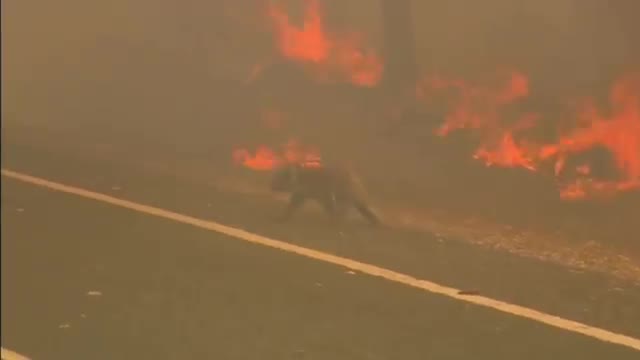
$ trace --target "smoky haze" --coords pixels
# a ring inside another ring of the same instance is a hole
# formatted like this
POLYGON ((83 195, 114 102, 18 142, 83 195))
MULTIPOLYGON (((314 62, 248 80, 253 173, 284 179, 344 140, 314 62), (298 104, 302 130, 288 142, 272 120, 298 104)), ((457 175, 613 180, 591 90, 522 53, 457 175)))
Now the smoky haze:
MULTIPOLYGON (((252 66, 270 53, 272 38, 264 32, 260 1, 199 0, 177 1, 105 1, 88 3, 76 0, 61 0, 54 3, 43 1, 3 1, 3 102, 5 110, 26 121, 40 121, 61 124, 79 121, 83 123, 106 121, 126 124, 141 121, 140 117, 153 117, 156 124, 165 122, 178 126, 175 117, 180 115, 179 126, 188 126, 191 117, 206 117, 208 109, 227 93, 227 83, 244 79, 252 66)), ((636 1, 556 0, 517 2, 505 0, 489 0, 480 2, 455 0, 443 2, 413 1, 418 64, 423 71, 442 71, 465 75, 489 72, 499 66, 513 66, 521 69, 531 76, 536 93, 605 90, 613 77, 639 62, 637 14, 640 8, 636 1)), ((327 2, 328 21, 364 32, 373 44, 381 46, 380 8, 375 0, 346 0, 338 2, 327 2)), ((300 1, 288 1, 294 11, 300 1)), ((224 120, 210 117, 211 122, 224 120)))
MULTIPOLYGON (((326 92, 282 68, 258 85, 245 82, 253 67, 274 57, 274 40, 264 17, 264 2, 255 0, 177 0, 99 1, 62 0, 56 1, 4 1, 2 10, 3 92, 3 123, 32 126, 74 136, 63 141, 83 138, 102 141, 163 157, 177 157, 187 163, 195 158, 211 159, 211 167, 228 165, 233 145, 272 140, 257 124, 256 117, 265 102, 297 117, 290 131, 319 145, 328 155, 348 157, 360 163, 363 172, 381 189, 394 182, 403 188, 409 198, 412 191, 428 194, 429 189, 443 190, 429 181, 434 172, 444 174, 439 181, 448 183, 446 202, 458 196, 455 187, 469 185, 464 182, 447 181, 449 168, 437 154, 425 155, 419 147, 430 141, 431 127, 415 127, 390 139, 380 112, 367 104, 381 94, 339 87, 326 92)), ((416 56, 419 72, 453 74, 471 79, 504 67, 520 69, 530 77, 533 98, 551 108, 570 96, 595 95, 605 97, 614 78, 640 64, 640 49, 638 45, 640 2, 632 0, 446 1, 413 1, 416 56)), ((379 2, 371 0, 325 1, 328 26, 342 27, 363 33, 371 46, 384 49, 379 2)), ((300 1, 283 1, 294 16, 301 13, 300 1)), ((432 195, 422 195, 425 202, 437 203, 432 195)))
MULTIPOLYGON (((241 81, 253 65, 269 54, 271 38, 265 34, 259 1, 138 1, 134 3, 122 1, 85 2, 72 0, 54 2, 3 2, 3 45, 4 105, 25 118, 47 117, 49 122, 65 122, 77 117, 67 111, 86 111, 86 121, 102 117, 104 111, 114 111, 108 121, 130 123, 147 112, 150 117, 157 109, 152 99, 166 99, 164 113, 179 108, 193 107, 196 99, 209 104, 220 96, 220 81, 241 81)), ((640 8, 634 0, 599 1, 555 0, 520 2, 493 0, 478 2, 457 0, 444 2, 413 1, 417 56, 422 69, 470 74, 486 72, 499 66, 512 66, 524 69, 543 90, 593 88, 606 83, 626 68, 637 64, 640 51, 637 43, 638 25, 635 16, 640 8)), ((365 0, 328 2, 328 20, 364 32, 374 44, 381 44, 379 7, 375 1, 365 0)), ((297 1, 288 1, 295 9, 297 1)))

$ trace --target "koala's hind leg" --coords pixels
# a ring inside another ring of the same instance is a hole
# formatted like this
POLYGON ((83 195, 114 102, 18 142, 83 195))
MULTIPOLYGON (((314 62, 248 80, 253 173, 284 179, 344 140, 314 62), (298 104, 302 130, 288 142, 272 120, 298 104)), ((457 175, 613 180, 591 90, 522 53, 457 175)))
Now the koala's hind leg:
POLYGON ((332 193, 333 194, 328 195, 322 200, 325 211, 331 218, 332 221, 336 223, 343 223, 346 218, 349 208, 349 204, 332 193))
POLYGON ((288 203, 284 210, 276 219, 276 220, 280 221, 284 221, 289 220, 296 211, 304 204, 308 197, 303 193, 299 192, 292 193, 288 203))
POLYGON ((331 194, 325 194, 327 195, 321 197, 320 201, 322 206, 325 211, 325 213, 332 217, 336 217, 337 208, 337 204, 336 200, 335 195, 331 194))
POLYGON ((365 203, 362 201, 356 200, 353 204, 356 209, 367 221, 373 225, 378 225, 380 224, 380 220, 376 213, 365 203))

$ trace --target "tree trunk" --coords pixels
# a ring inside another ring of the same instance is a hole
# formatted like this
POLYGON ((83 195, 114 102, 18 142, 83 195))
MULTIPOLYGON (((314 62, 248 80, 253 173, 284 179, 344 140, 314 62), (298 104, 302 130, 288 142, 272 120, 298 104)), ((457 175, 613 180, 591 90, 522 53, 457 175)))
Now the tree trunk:
POLYGON ((384 52, 385 62, 384 85, 392 93, 403 92, 414 86, 417 74, 416 65, 415 42, 412 13, 412 0, 382 0, 381 4, 384 32, 384 52))

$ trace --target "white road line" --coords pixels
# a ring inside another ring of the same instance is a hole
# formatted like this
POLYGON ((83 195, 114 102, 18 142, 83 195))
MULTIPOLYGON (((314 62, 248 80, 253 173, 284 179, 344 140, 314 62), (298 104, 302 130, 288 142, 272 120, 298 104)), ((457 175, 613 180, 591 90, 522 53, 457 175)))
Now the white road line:
POLYGON ((224 234, 237 239, 284 251, 346 268, 432 293, 441 295, 454 299, 494 309, 504 313, 524 318, 568 331, 581 334, 599 340, 624 346, 640 351, 640 339, 635 338, 562 318, 524 307, 482 296, 459 294, 460 290, 425 280, 418 279, 409 275, 350 259, 272 239, 211 221, 204 220, 162 209, 63 184, 16 172, 6 169, 2 169, 3 176, 48 189, 75 195, 124 208, 138 212, 167 219, 224 234))
POLYGON ((0 359, 3 360, 30 360, 30 359, 13 351, 4 348, 0 348, 0 359))

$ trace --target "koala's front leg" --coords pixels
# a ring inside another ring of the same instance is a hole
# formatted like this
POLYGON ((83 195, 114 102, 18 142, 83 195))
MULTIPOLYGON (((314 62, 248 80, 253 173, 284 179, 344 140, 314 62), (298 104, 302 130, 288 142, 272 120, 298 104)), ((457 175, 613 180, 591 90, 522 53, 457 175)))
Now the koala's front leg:
POLYGON ((276 221, 283 222, 289 220, 296 211, 304 204, 307 199, 306 193, 299 192, 295 192, 291 194, 291 195, 288 203, 284 210, 276 219, 276 221))

